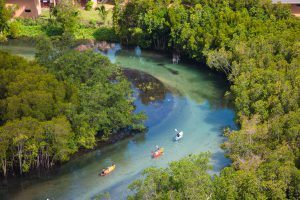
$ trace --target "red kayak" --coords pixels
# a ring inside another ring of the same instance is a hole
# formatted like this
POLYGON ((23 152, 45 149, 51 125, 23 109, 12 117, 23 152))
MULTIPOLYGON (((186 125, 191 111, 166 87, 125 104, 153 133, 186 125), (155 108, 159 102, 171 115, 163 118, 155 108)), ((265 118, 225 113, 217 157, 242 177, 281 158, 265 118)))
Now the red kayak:
POLYGON ((165 149, 161 148, 160 149, 152 153, 152 158, 157 158, 161 156, 164 152, 164 150, 165 149))

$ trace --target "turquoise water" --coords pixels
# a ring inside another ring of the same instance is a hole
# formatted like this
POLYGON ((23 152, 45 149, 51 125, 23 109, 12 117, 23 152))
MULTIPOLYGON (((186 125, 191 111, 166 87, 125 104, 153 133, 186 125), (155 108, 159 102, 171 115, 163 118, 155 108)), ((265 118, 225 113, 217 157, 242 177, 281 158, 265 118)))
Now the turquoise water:
POLYGON ((168 56, 145 51, 123 50, 117 48, 105 53, 112 61, 126 69, 125 73, 132 81, 135 92, 137 112, 144 111, 149 117, 146 123, 149 131, 137 135, 133 137, 82 155, 47 174, 10 180, 1 186, 1 196, 6 199, 88 199, 100 193, 108 191, 113 199, 124 199, 128 194, 127 186, 133 180, 137 178, 142 170, 149 166, 165 167, 170 162, 181 158, 189 154, 210 151, 212 155, 211 163, 214 167, 213 173, 217 172, 223 167, 229 164, 229 160, 224 157, 224 153, 219 146, 223 142, 222 129, 226 126, 234 127, 234 112, 228 106, 224 95, 228 85, 223 77, 213 73, 204 67, 185 64, 171 64, 171 60, 168 56), (111 164, 113 162, 117 165, 116 170, 108 176, 101 178, 98 174, 102 168, 111 164), (155 144, 165 148, 165 154, 157 159, 151 159, 151 151, 155 148, 155 144), (174 142, 175 128, 184 131, 184 138, 178 142, 174 142))

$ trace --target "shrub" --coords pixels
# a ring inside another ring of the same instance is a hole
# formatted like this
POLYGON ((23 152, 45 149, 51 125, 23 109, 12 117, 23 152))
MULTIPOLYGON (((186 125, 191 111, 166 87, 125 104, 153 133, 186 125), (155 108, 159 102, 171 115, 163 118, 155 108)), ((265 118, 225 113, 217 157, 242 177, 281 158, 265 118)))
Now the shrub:
POLYGON ((9 31, 9 36, 14 39, 20 37, 21 33, 21 28, 22 24, 18 21, 14 21, 9 24, 9 28, 10 32, 9 31))
POLYGON ((33 19, 29 18, 19 18, 15 20, 17 21, 24 25, 29 26, 45 25, 47 25, 47 20, 42 18, 33 19))
POLYGON ((97 21, 98 20, 91 20, 90 19, 89 24, 91 28, 96 28, 98 26, 97 21))
MULTIPOLYGON (((19 30, 18 36, 16 37, 35 37, 45 33, 43 27, 46 27, 47 23, 47 21, 39 18, 34 20, 32 19, 23 19, 19 18, 14 21, 16 24, 12 25, 15 26, 14 28, 16 28, 17 25, 19 29, 19 30)), ((13 36, 14 35, 10 36, 13 37, 13 36)), ((11 32, 10 34, 12 34, 11 32)))
POLYGON ((56 21, 54 20, 49 20, 49 23, 47 25, 43 26, 43 28, 48 36, 55 36, 62 35, 64 31, 62 25, 56 21))
POLYGON ((80 28, 75 34, 75 38, 80 39, 94 39, 94 34, 93 36, 95 29, 93 28, 80 28))
POLYGON ((98 13, 104 24, 106 18, 108 14, 108 10, 107 12, 104 5, 100 6, 102 7, 97 7, 96 10, 98 10, 98 13))
POLYGON ((93 8, 93 1, 89 0, 86 4, 85 8, 88 12, 89 11, 93 8))
POLYGON ((34 37, 44 34, 44 33, 41 26, 29 26, 21 25, 20 28, 20 37, 24 36, 25 37, 34 37))
POLYGON ((0 32, 0 42, 4 42, 7 41, 7 33, 5 32, 0 32))
POLYGON ((62 1, 58 4, 54 8, 51 13, 55 18, 55 20, 48 20, 48 24, 46 28, 47 32, 49 36, 55 35, 70 34, 74 35, 78 29, 79 27, 80 22, 79 15, 79 9, 74 5, 72 0, 64 0, 66 1, 62 1), (50 26, 50 29, 48 29, 48 26, 50 26))
POLYGON ((115 32, 113 28, 102 27, 95 31, 93 35, 96 40, 101 41, 114 42, 118 42, 119 40, 119 39, 115 32))

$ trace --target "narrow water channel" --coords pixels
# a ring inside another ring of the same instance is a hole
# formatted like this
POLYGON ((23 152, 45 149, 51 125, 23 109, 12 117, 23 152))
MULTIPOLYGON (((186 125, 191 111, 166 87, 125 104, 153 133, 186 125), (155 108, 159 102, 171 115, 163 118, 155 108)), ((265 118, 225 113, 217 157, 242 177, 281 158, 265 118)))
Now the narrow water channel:
POLYGON ((171 59, 164 55, 149 52, 129 50, 121 50, 117 47, 105 53, 112 61, 125 69, 125 73, 132 82, 135 89, 135 98, 136 112, 144 111, 148 116, 147 124, 148 132, 133 137, 82 155, 46 175, 14 179, 10 179, 6 182, 2 180, 0 191, 0 199, 65 199, 90 199, 100 193, 109 192, 112 199, 125 199, 129 192, 127 187, 130 182, 138 177, 142 170, 151 166, 164 167, 170 162, 181 158, 189 154, 210 151, 212 155, 211 163, 214 167, 214 172, 218 172, 223 167, 230 163, 224 156, 224 152, 219 147, 223 140, 222 129, 227 126, 234 127, 234 111, 230 109, 224 96, 225 92, 228 88, 225 78, 210 71, 204 67, 185 64, 172 64, 171 59), (98 174, 102 168, 111 164, 113 161, 116 165, 116 170, 108 176, 101 178, 98 174), (158 145, 165 148, 165 154, 157 159, 152 159, 150 153, 158 145), (182 140, 174 143, 175 129, 184 130, 184 136, 182 140))

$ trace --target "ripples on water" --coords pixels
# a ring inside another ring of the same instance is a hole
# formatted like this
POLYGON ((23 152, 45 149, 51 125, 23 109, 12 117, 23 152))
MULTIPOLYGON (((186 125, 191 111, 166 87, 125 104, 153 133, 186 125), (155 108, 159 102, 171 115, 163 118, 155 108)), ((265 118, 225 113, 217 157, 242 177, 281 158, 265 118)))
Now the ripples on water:
MULTIPOLYGON (((147 133, 138 135, 83 155, 69 162, 50 173, 39 177, 35 176, 10 180, 6 184, 2 184, 0 198, 7 199, 88 199, 97 194, 107 191, 111 193, 112 199, 125 199, 128 193, 127 186, 130 182, 138 177, 141 170, 150 166, 165 167, 171 161, 177 160, 189 154, 210 151, 212 155, 212 163, 216 172, 229 163, 219 146, 224 139, 221 135, 222 128, 226 126, 234 127, 234 112, 228 106, 223 96, 227 88, 227 84, 223 77, 208 71, 205 67, 182 64, 173 65, 167 56, 150 52, 142 52, 138 47, 134 50, 121 50, 121 46, 118 45, 104 53, 113 62, 125 68, 124 73, 131 81, 135 91, 134 95, 136 108, 136 112, 144 111, 148 116, 146 124, 149 129, 147 133), (111 162, 116 163, 116 170, 108 176, 99 178, 98 173, 102 168, 111 164, 111 162), (150 154, 156 144, 165 148, 165 154, 158 159, 152 159, 150 154), (184 138, 178 142, 174 142, 174 127, 184 131, 184 138)), ((9 47, 14 51, 19 47, 9 47)))

